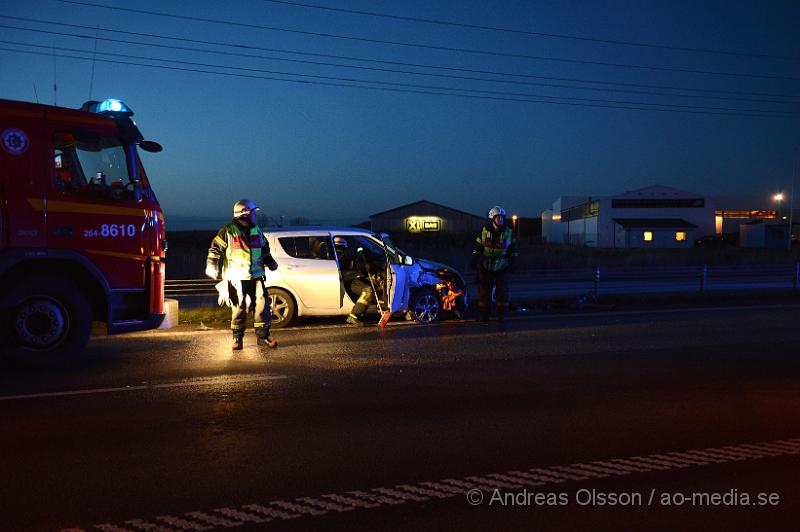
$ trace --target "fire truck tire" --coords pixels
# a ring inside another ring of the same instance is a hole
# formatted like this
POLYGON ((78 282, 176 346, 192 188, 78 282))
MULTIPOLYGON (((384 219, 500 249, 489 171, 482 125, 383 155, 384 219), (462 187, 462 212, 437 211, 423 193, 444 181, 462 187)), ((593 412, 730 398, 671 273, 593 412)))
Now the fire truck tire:
POLYGON ((90 302, 77 285, 65 278, 34 278, 15 283, 15 287, 3 299, 4 316, 6 316, 3 326, 8 330, 12 339, 11 356, 22 360, 53 359, 76 356, 82 352, 88 343, 91 331, 92 315, 90 302))
POLYGON ((271 329, 282 328, 290 324, 296 314, 296 305, 291 295, 287 292, 279 288, 268 288, 268 294, 270 306, 271 318, 271 329))
POLYGON ((438 296, 432 288, 423 288, 412 293, 409 303, 409 307, 415 319, 421 323, 428 324, 436 321, 440 319, 442 310, 442 306, 438 296))

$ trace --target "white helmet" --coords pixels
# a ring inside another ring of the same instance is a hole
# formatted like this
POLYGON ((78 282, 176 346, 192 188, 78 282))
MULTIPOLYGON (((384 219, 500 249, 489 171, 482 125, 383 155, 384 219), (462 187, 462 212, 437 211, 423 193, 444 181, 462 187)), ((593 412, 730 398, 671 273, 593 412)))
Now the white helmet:
POLYGON ((234 204, 233 210, 233 214, 234 218, 239 218, 249 216, 253 212, 260 210, 260 209, 254 201, 247 199, 241 199, 234 204))
POLYGON ((493 220, 495 216, 501 216, 505 217, 506 213, 505 209, 499 206, 494 206, 489 210, 488 215, 489 220, 493 220))

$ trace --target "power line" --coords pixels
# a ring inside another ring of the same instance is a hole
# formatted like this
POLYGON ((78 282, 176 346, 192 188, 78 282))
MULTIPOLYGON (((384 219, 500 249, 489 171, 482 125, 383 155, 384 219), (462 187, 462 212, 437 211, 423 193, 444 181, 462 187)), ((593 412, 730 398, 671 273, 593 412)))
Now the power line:
MULTIPOLYGON (((505 96, 500 93, 489 93, 498 95, 461 94, 464 92, 484 92, 482 91, 468 91, 464 89, 453 89, 442 88, 418 89, 391 87, 378 87, 330 81, 310 80, 301 80, 288 78, 216 71, 210 70, 141 63, 129 61, 97 59, 98 62, 127 65, 167 70, 218 75, 239 78, 258 79, 312 85, 350 88, 377 91, 454 97, 486 100, 545 104, 584 107, 693 114, 769 118, 796 118, 793 113, 766 111, 767 115, 763 111, 734 109, 728 110, 704 110, 688 106, 670 106, 682 108, 663 108, 666 104, 639 104, 635 102, 618 102, 625 105, 617 105, 612 102, 606 103, 587 103, 568 101, 537 100, 538 96, 531 96, 530 98, 505 96), (441 92, 448 90, 455 90, 460 92, 441 92), (641 105, 647 105, 651 107, 641 107, 641 105)), ((0 50, 35 55, 52 55, 47 53, 28 50, 20 50, 0 47, 0 50)), ((87 61, 91 61, 91 57, 86 57, 61 54, 54 54, 52 56, 87 61)), ((395 84, 384 82, 353 80, 358 83, 386 84, 403 86, 403 84, 395 84)), ((335 80, 340 78, 294 74, 289 75, 335 80)), ((143 58, 147 60, 165 61, 190 64, 192 63, 167 60, 143 58)), ((219 66, 216 68, 239 68, 237 67, 219 66)), ((85 50, 79 53, 90 53, 85 50)), ((31 46, 45 46, 43 45, 27 45, 31 46)))
MULTIPOLYGON (((419 68, 435 69, 448 71, 503 76, 519 78, 594 84, 609 86, 619 86, 694 92, 710 94, 722 94, 787 98, 800 98, 800 95, 783 94, 748 91, 737 91, 718 89, 705 89, 690 87, 657 85, 649 84, 559 77, 465 68, 437 65, 364 58, 351 56, 305 52, 278 48, 261 47, 251 45, 192 39, 180 37, 129 31, 115 28, 107 28, 106 31, 121 34, 199 44, 281 53, 311 57, 317 57, 419 68)), ((0 15, 3 18, 28 22, 85 29, 95 29, 90 26, 4 15, 0 15)), ((33 31, 46 31, 44 30, 29 30, 33 31)))
POLYGON ((489 26, 417 17, 397 15, 367 11, 332 7, 284 0, 261 0, 266 2, 306 8, 383 18, 388 19, 423 23, 515 34, 609 44, 670 50, 747 57, 800 61, 798 57, 735 51, 718 49, 685 47, 659 44, 637 41, 615 40, 556 33, 514 29, 505 27, 489 26))
MULTIPOLYGON (((414 84, 376 80, 370 80, 311 74, 307 74, 221 65, 152 57, 135 56, 128 54, 105 52, 94 52, 107 56, 129 58, 148 61, 156 61, 208 68, 221 68, 240 71, 261 73, 285 76, 294 76, 354 83, 383 85, 397 87, 427 90, 465 92, 474 94, 495 95, 528 98, 544 98, 548 99, 625 105, 654 106, 704 110, 756 113, 778 113, 784 116, 800 114, 792 111, 759 109, 722 108, 718 107, 696 106, 650 102, 598 99, 574 97, 552 96, 539 94, 517 93, 498 91, 491 91, 454 87, 446 87, 414 84)), ((43 45, 0 40, 0 43, 43 48, 50 46, 43 45)), ((82 53, 90 53, 85 50, 60 47, 61 50, 82 53)))
MULTIPOLYGON (((92 39, 95 43, 99 40, 116 43, 144 46, 219 55, 295 63, 372 71, 473 81, 556 88, 575 90, 585 90, 605 92, 614 92, 652 96, 659 96, 738 101, 757 103, 794 104, 794 102, 748 98, 740 98, 720 96, 715 97, 695 94, 688 94, 594 87, 588 87, 560 84, 496 79, 412 71, 404 70, 332 63, 276 57, 189 47, 150 43, 103 37, 91 36, 72 33, 26 28, 0 24, 0 28, 10 29, 85 39, 92 39)), ((3 41, 9 44, 28 44, 10 41, 3 41)))
POLYGON ((199 22, 228 25, 238 27, 274 31, 313 36, 346 40, 433 50, 474 54, 489 56, 589 65, 645 70, 699 74, 744 78, 751 78, 796 81, 800 81, 800 78, 784 76, 751 74, 678 68, 603 62, 586 60, 549 57, 465 48, 441 46, 369 38, 293 29, 231 21, 224 21, 186 15, 181 15, 115 6, 110 6, 75 0, 55 0, 64 3, 113 10, 199 22))

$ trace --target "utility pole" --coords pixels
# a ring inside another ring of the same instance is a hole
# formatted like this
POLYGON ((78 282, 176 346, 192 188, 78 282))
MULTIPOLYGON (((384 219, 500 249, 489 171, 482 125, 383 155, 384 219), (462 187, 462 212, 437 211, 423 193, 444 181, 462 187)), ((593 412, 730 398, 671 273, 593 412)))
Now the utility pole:
POLYGON ((791 194, 790 201, 789 224, 788 246, 788 250, 791 250, 792 242, 793 218, 793 208, 795 188, 796 168, 796 156, 793 160, 792 179, 791 194))

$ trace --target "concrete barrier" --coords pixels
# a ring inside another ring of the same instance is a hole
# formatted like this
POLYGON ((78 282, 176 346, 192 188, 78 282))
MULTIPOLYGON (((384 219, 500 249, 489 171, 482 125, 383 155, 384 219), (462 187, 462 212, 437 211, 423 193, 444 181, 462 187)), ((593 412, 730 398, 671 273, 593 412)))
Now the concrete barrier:
POLYGON ((176 299, 165 299, 164 308, 166 314, 165 318, 159 328, 160 329, 169 329, 179 324, 179 301, 176 299))

